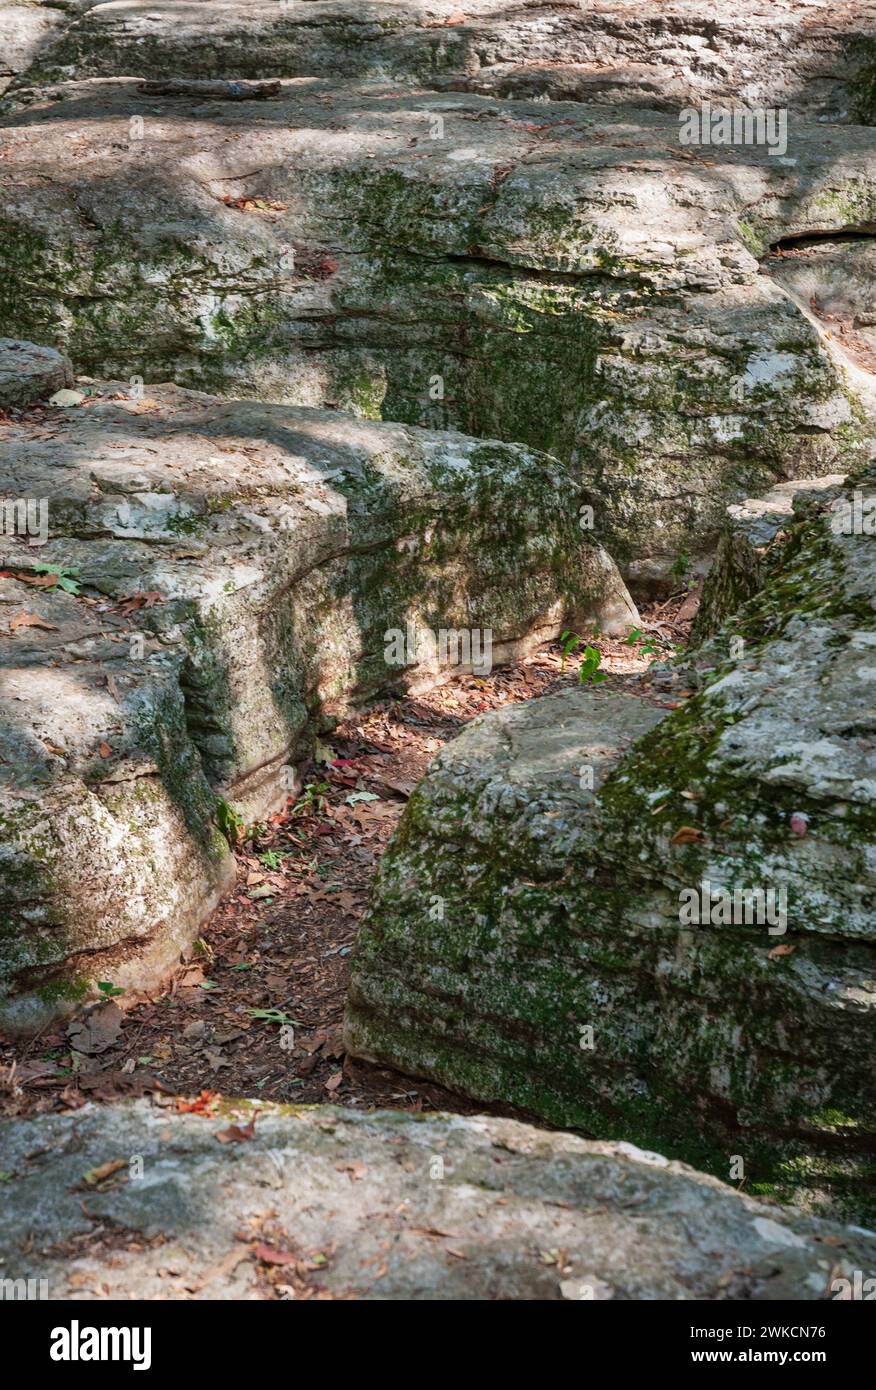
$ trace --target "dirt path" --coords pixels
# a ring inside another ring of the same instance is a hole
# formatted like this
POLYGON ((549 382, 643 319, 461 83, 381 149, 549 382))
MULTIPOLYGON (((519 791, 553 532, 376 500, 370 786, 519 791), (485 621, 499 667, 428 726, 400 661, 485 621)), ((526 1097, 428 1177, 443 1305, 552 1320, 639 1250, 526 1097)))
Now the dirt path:
MULTIPOLYGON (((564 659, 554 643, 520 663, 485 678, 461 677, 418 697, 383 703, 338 728, 304 772, 305 790, 297 802, 239 837, 237 888, 214 915, 192 955, 160 993, 122 1010, 111 1000, 82 1022, 25 1043, 0 1043, 0 1115, 14 1115, 79 1107, 86 1102, 151 1091, 195 1099, 177 1102, 180 1108, 210 1107, 218 1095, 303 1103, 332 1100, 350 1106, 469 1112, 486 1109, 436 1086, 344 1057, 341 1030, 351 951, 376 867, 409 795, 440 747, 476 715, 509 702, 529 699, 577 683, 578 658, 564 659)), ((595 637, 609 681, 620 689, 685 638, 693 605, 682 598, 644 613, 641 637, 632 644, 595 637)))

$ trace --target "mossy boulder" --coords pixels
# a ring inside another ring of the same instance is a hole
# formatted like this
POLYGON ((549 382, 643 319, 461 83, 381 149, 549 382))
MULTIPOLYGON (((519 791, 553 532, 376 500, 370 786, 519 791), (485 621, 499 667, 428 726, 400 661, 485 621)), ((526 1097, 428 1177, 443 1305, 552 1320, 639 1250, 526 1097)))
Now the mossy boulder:
POLYGON ((677 119, 665 114, 537 104, 460 95, 416 95, 371 85, 336 90, 320 83, 292 84, 273 100, 255 102, 151 96, 130 79, 65 84, 4 121, 6 198, 0 224, 0 314, 12 332, 68 350, 80 368, 102 377, 169 379, 222 394, 346 408, 356 413, 524 443, 553 453, 574 468, 587 488, 596 534, 640 589, 664 585, 680 555, 709 552, 728 504, 762 492, 778 480, 826 474, 865 454, 872 427, 835 342, 757 262, 772 242, 812 230, 868 228, 875 215, 876 149, 870 129, 795 124, 792 153, 782 162, 761 146, 715 147, 706 159, 679 146, 677 119), (73 135, 79 158, 67 159, 73 135))
MULTIPOLYGON (((480 1099, 509 1101, 551 1122, 655 1147, 787 1199, 872 1220, 876 1110, 870 1044, 876 1000, 876 713, 876 537, 842 532, 844 514, 816 508, 789 528, 767 582, 690 662, 687 680, 701 688, 678 710, 657 709, 640 693, 571 692, 484 716, 441 752, 412 798, 385 858, 356 949, 346 1027, 350 1051, 436 1080, 480 1099)), ((862 508, 876 504, 876 476, 856 480, 862 508)))
POLYGON ((129 393, 123 383, 89 383, 70 407, 27 412, 1 426, 8 487, 25 508, 9 510, 13 524, 0 539, 0 662, 3 670, 0 826, 0 1020, 9 1028, 36 1028, 107 978, 132 991, 152 984, 193 938, 232 876, 231 856, 215 821, 218 799, 249 823, 286 798, 321 722, 382 693, 425 687, 453 670, 489 669, 573 624, 628 631, 637 613, 611 559, 580 525, 578 485, 558 461, 518 446, 365 421, 341 413, 223 400, 166 386, 129 393))
POLYGON ((842 494, 843 475, 837 474, 818 478, 778 484, 762 498, 749 498, 728 508, 725 523, 703 585, 700 603, 690 633, 691 642, 696 645, 717 632, 726 618, 736 613, 751 598, 763 590, 773 567, 781 563, 786 529, 809 508, 826 506, 842 494))

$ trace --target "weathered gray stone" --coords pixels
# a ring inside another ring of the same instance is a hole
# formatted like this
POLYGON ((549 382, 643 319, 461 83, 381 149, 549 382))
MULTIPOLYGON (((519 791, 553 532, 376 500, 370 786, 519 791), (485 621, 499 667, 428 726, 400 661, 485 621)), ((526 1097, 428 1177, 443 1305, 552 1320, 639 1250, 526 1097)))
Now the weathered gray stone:
MULTIPOLYGON (((857 1214, 871 1208, 876 1117, 871 1048, 876 991, 876 709, 876 536, 841 533, 835 513, 816 510, 790 528, 771 579, 704 650, 713 669, 697 673, 705 687, 618 757, 620 744, 658 717, 653 709, 633 715, 636 697, 574 692, 481 717, 439 755, 408 806, 384 860, 357 946, 347 1021, 349 1050, 431 1078, 481 1099, 504 1099, 557 1123, 665 1149, 723 1176, 740 1154, 753 1189, 857 1214), (756 889, 774 892, 772 912, 747 920, 739 908, 699 925, 681 907, 705 883, 727 894, 756 889)), ((864 510, 876 499, 876 477, 857 480, 864 510)))
POLYGON ((703 587, 700 604, 691 628, 690 639, 695 644, 716 633, 725 619, 742 607, 745 602, 763 589, 771 566, 781 560, 782 548, 776 541, 799 513, 811 506, 827 506, 833 499, 842 495, 843 475, 835 474, 826 477, 778 484, 762 498, 748 498, 743 503, 731 505, 703 587))
POLYGON ((21 406, 40 400, 45 400, 58 390, 73 387, 72 367, 67 357, 53 349, 11 339, 0 338, 0 407, 21 406))
POLYGON ((67 99, 21 110, 4 123, 6 195, 0 225, 0 314, 14 332, 67 349, 80 368, 99 375, 167 379, 228 394, 322 405, 528 443, 573 464, 587 484, 598 536, 636 585, 664 584, 677 561, 709 551, 728 503, 761 493, 776 481, 845 469, 870 435, 856 385, 821 325, 765 273, 757 260, 775 240, 819 230, 873 227, 876 150, 872 128, 794 124, 788 157, 775 158, 762 146, 682 149, 672 115, 403 92, 390 88, 288 83, 277 101, 245 102, 148 97, 134 81, 95 80, 58 89, 67 99))
POLYGON ((795 295, 797 301, 810 307, 844 343, 847 333, 853 344, 858 337, 861 347, 876 355, 876 240, 866 236, 832 239, 828 235, 808 240, 804 238, 792 249, 765 258, 764 265, 773 280, 795 295))
MULTIPOLYGON (((0 4, 0 95, 17 76, 28 69, 42 50, 48 47, 52 38, 63 32, 70 20, 64 6, 35 3, 0 4)), ((73 3, 65 7, 72 12, 73 3)))
POLYGON ((0 537, 0 662, 2 666, 2 930, 0 934, 1 1018, 8 1028, 34 1028, 109 977, 131 991, 155 982, 210 912, 231 873, 228 850, 214 823, 218 795, 249 823, 292 790, 291 767, 310 753, 315 729, 378 692, 424 687, 447 672, 501 663, 558 633, 568 621, 628 631, 637 613, 611 560, 578 524, 578 489, 559 463, 523 448, 359 420, 341 413, 221 400, 163 385, 131 397, 121 384, 89 385, 80 405, 23 418, 2 427, 9 519, 27 524, 0 537), (41 589, 39 568, 52 568, 62 581, 41 589))
MULTIPOLYGON (((876 1273, 876 1236, 802 1216, 746 1196, 691 1169, 626 1144, 596 1143, 502 1119, 380 1112, 364 1115, 333 1107, 289 1108, 244 1105, 220 1118, 180 1115, 139 1102, 0 1124, 0 1164, 6 1177, 0 1220, 0 1259, 4 1278, 46 1278, 49 1298, 89 1300, 108 1285, 112 1298, 257 1298, 258 1241, 298 1257, 305 1269, 304 1287, 328 1297, 377 1299, 730 1299, 815 1301, 837 1297, 842 1280, 876 1273), (119 1241, 109 1264, 82 1239, 100 1224, 132 1235, 128 1247, 119 1241), (120 1158, 127 1164, 104 1191, 90 1189, 85 1176, 120 1158), (215 1134, 257 1115, 253 1140, 219 1144, 215 1134)), ((302 1286, 293 1264, 288 1279, 302 1286)))
POLYGON ((57 81, 71 76, 300 77, 388 78, 436 87, 449 86, 503 96, 534 96, 606 103, 632 103, 673 110, 705 100, 752 107, 783 106, 834 122, 856 115, 872 120, 871 92, 876 6, 869 0, 739 0, 731 6, 704 7, 699 0, 589 0, 552 7, 539 0, 524 0, 509 8, 506 0, 425 0, 353 3, 348 0, 312 0, 305 4, 266 0, 202 0, 183 5, 170 0, 132 0, 98 5, 82 0, 64 20, 54 16, 53 41, 36 46, 31 35, 38 21, 21 8, 21 53, 12 70, 34 64, 18 81, 57 81))

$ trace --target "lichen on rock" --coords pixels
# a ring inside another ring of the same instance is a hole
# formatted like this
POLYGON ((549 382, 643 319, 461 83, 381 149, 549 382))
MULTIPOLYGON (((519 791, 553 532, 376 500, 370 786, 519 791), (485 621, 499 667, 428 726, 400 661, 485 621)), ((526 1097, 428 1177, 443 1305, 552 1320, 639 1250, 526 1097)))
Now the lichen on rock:
POLYGON ((416 95, 370 84, 348 86, 337 118, 319 82, 292 87, 261 103, 255 125, 249 103, 147 94, 132 78, 65 82, 26 105, 7 99, 5 176, 14 192, 0 218, 0 314, 15 333, 69 351, 79 368, 101 377, 164 379, 222 394, 321 406, 525 444, 558 455, 588 487, 598 537, 642 593, 665 585, 679 552, 709 553, 727 505, 788 478, 823 475, 865 458, 873 432, 856 386, 823 330, 757 263, 771 244, 812 231, 865 232, 872 222, 874 157, 867 129, 843 126, 841 155, 818 122, 796 128, 793 162, 778 161, 763 146, 714 148, 707 164, 680 149, 677 117, 645 108, 626 113, 619 141, 612 110, 555 102, 550 108, 457 93, 416 95), (83 157, 59 183, 54 175, 73 122, 83 157))
POLYGON ((2 426, 12 503, 0 548, 3 671, 1 1017, 5 1026, 22 1031, 39 1027, 59 1009, 92 990, 99 970, 132 991, 153 984, 193 939, 233 876, 231 857, 215 821, 217 797, 249 823, 286 798, 295 766, 308 756, 319 721, 382 693, 422 687, 484 661, 499 665, 573 622, 627 630, 637 613, 611 559, 578 524, 578 485, 560 463, 522 447, 363 421, 344 414, 215 399, 164 385, 133 394, 122 383, 91 384, 70 407, 57 406, 48 438, 21 419, 2 426), (27 498, 44 511, 44 544, 29 545, 27 498))
MULTIPOLYGON (((687 664, 696 693, 671 714, 634 694, 568 693, 483 716, 440 754, 409 805, 384 861, 358 943, 346 1024, 349 1050, 488 1100, 507 1099, 550 1122, 655 1146, 725 1177, 738 1154, 754 1190, 845 1213, 872 1213, 874 1102, 869 1047, 876 990, 874 719, 871 694, 876 646, 876 553, 872 536, 842 533, 831 511, 816 506, 792 524, 765 584, 687 664), (740 890, 770 892, 785 911, 724 914, 714 904, 740 890), (692 918, 681 911, 692 895, 708 906, 692 918)), ((854 481, 866 507, 876 494, 873 477, 854 481)))

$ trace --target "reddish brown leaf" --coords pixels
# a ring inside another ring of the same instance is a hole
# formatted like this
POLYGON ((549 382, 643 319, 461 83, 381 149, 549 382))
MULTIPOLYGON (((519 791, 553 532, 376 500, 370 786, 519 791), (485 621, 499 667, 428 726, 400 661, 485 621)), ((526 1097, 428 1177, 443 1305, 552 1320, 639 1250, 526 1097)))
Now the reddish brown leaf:
POLYGON ((250 1141, 255 1137, 255 1130, 256 1116, 254 1115, 248 1126, 242 1127, 233 1124, 225 1130, 219 1132, 214 1136, 221 1144, 238 1143, 250 1141))
POLYGON ((214 1113, 219 1097, 219 1093, 215 1093, 208 1090, 202 1090, 197 1100, 193 1101, 186 1101, 178 1096, 176 1103, 176 1109, 178 1113, 192 1113, 210 1115, 214 1113))
POLYGON ((682 844, 700 842, 706 838, 704 832, 698 828, 687 825, 681 825, 671 838, 670 844, 682 844))
POLYGON ((264 1263, 274 1265, 288 1265, 297 1261, 297 1256, 288 1251, 275 1249, 264 1244, 256 1245, 254 1252, 257 1259, 264 1263))
POLYGON ((83 1175, 83 1182, 91 1187, 99 1187, 115 1174, 128 1167, 128 1159, 116 1159, 105 1163, 83 1175))
POLYGON ((119 603, 119 611, 126 615, 143 608, 149 608, 162 601, 164 596, 158 591, 141 591, 128 596, 119 603))
POLYGON ((768 951, 768 958, 773 959, 787 956, 793 953, 796 948, 794 945, 786 944, 779 944, 768 951))
POLYGON ((28 627, 34 627, 46 630, 58 630, 57 626, 41 619, 40 617, 23 609, 9 619, 9 632, 28 627))

